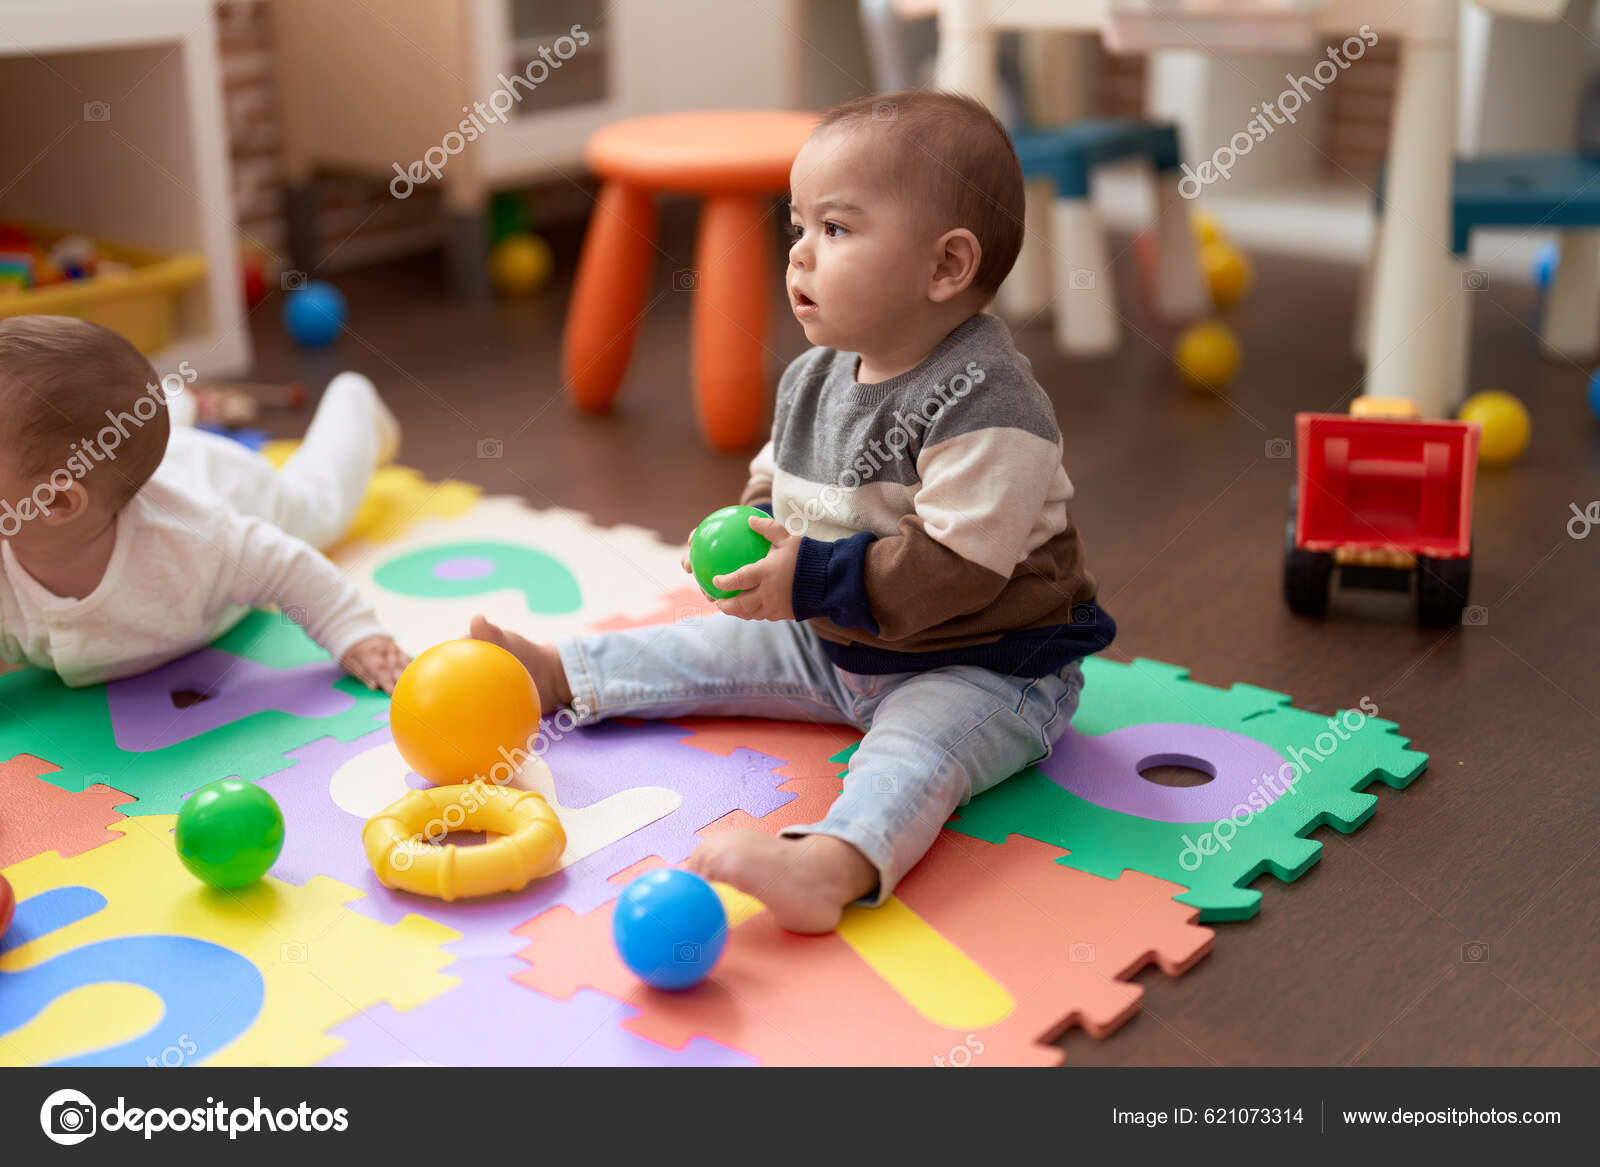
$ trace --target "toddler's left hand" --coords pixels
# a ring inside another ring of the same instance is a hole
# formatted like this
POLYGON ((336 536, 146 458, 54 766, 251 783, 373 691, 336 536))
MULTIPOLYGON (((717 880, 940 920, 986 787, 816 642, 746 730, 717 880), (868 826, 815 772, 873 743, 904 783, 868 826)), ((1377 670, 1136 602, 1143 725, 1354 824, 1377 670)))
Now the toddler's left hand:
POLYGON ((759 561, 713 579, 713 584, 723 590, 740 591, 739 595, 714 601, 722 612, 743 619, 769 621, 794 620, 792 597, 795 571, 801 540, 773 518, 752 516, 749 526, 772 543, 772 549, 759 561))
POLYGON ((367 685, 369 689, 380 688, 387 694, 392 694, 401 673, 410 662, 410 657, 389 636, 371 636, 356 643, 345 655, 341 662, 343 668, 367 685))

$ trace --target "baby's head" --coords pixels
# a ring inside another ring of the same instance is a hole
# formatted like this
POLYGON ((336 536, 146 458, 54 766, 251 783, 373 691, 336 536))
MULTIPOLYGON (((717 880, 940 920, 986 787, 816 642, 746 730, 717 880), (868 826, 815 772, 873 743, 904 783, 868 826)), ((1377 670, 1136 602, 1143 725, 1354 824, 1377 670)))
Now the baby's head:
POLYGON ((0 535, 21 547, 61 541, 69 524, 108 522, 140 489, 160 465, 170 430, 165 397, 152 366, 130 342, 102 326, 64 316, 22 316, 0 321, 0 535))
POLYGON ((788 281, 791 306, 813 344, 868 354, 883 354, 905 344, 905 335, 945 331, 987 305, 1014 264, 1023 240, 1024 182, 1016 153, 1002 125, 984 105, 967 96, 930 90, 913 90, 862 98, 828 110, 791 168, 791 225, 796 237, 790 251, 788 281))

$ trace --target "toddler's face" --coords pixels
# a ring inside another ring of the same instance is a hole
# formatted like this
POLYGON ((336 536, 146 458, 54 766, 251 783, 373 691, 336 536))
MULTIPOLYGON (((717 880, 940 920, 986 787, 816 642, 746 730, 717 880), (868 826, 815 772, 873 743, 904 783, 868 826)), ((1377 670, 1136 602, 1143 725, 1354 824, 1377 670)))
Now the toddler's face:
POLYGON ((885 193, 873 178, 882 161, 874 158, 874 133, 835 127, 815 136, 802 148, 791 169, 791 245, 786 282, 792 309, 812 344, 867 354, 891 350, 913 314, 931 309, 926 287, 934 266, 933 240, 908 207, 885 193))

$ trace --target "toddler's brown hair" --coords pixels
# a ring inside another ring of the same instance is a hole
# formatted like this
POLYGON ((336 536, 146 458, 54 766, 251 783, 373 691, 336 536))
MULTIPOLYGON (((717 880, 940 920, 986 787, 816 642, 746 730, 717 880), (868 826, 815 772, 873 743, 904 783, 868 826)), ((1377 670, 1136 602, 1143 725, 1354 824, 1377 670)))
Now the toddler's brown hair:
POLYGON ((836 128, 863 129, 877 133, 884 147, 883 167, 893 195, 923 210, 936 235, 960 226, 973 232, 983 253, 972 285, 990 299, 1013 267, 1023 242, 1025 200, 1023 175, 1014 147, 1003 125, 985 105, 968 95, 919 89, 866 96, 835 106, 823 114, 814 135, 836 128))

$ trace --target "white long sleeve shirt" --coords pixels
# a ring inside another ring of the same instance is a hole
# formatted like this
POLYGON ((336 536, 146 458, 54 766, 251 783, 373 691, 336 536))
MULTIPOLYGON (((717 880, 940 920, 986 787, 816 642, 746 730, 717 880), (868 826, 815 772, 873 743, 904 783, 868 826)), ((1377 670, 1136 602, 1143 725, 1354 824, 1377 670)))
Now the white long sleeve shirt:
POLYGON ((18 561, 8 541, 0 545, 0 660, 54 670, 68 686, 81 687, 142 673, 203 647, 238 623, 253 608, 277 605, 338 661, 358 641, 384 632, 373 611, 347 578, 317 550, 261 518, 241 514, 207 484, 196 466, 170 456, 118 516, 115 546, 105 576, 90 595, 77 599, 55 596, 36 581, 18 561))

